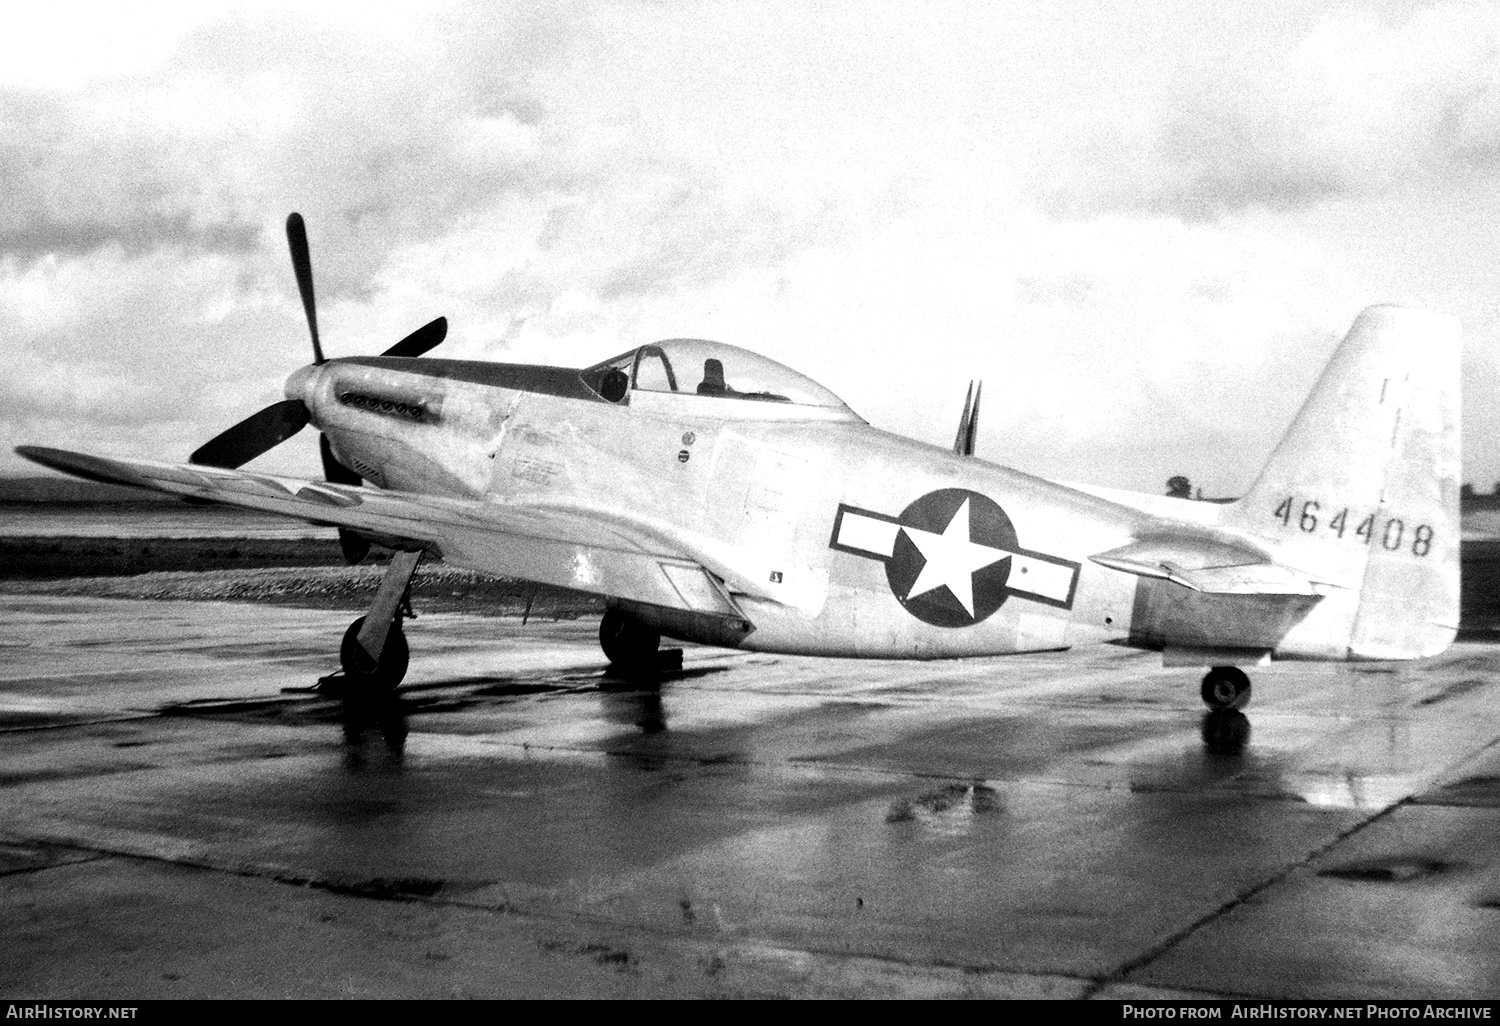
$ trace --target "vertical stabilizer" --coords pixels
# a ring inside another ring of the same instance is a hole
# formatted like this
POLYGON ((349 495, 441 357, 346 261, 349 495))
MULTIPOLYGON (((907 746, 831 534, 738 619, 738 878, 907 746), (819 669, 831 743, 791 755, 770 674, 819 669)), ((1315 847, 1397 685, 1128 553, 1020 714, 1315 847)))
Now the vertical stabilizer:
POLYGON ((1328 584, 1330 602, 1340 595, 1357 597, 1348 626, 1348 655, 1357 658, 1414 658, 1439 652, 1452 640, 1458 621, 1460 531, 1458 501, 1460 469, 1459 399, 1460 353, 1458 322, 1449 317, 1407 308, 1378 305, 1363 311, 1333 356, 1314 389, 1247 495, 1224 511, 1221 524, 1273 543, 1276 561, 1328 584))

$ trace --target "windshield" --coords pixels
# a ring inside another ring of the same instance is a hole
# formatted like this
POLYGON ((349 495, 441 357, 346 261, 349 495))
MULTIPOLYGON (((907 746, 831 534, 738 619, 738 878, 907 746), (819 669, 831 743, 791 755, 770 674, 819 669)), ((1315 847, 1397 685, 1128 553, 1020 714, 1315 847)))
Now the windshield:
POLYGON ((629 389, 630 373, 634 365, 636 351, 633 350, 583 370, 580 375, 585 384, 608 402, 617 403, 622 402, 626 397, 629 389))

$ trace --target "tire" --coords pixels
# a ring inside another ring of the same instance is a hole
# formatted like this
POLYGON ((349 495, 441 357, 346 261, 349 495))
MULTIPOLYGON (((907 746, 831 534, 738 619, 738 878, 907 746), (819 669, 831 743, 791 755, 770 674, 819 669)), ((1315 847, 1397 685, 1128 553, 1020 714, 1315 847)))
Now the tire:
POLYGON ((1228 666, 1211 668, 1202 680, 1201 696, 1206 705, 1213 710, 1238 710, 1248 704, 1251 696, 1251 684, 1247 675, 1237 667, 1228 666))
POLYGON ((649 666, 655 657, 660 643, 660 634, 616 609, 608 609, 601 620, 599 636, 602 649, 612 665, 636 669, 649 666))
POLYGON ((353 621, 346 631, 340 649, 341 664, 349 684, 357 689, 372 691, 390 691, 395 689, 404 677, 409 665, 409 647, 399 620, 392 623, 380 661, 373 665, 368 655, 358 643, 357 637, 366 620, 364 616, 353 621))

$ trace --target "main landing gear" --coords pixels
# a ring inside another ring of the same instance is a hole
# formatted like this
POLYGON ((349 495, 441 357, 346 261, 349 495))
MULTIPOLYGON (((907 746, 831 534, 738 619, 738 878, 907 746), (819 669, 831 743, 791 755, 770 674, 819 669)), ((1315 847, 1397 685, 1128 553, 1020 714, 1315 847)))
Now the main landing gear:
POLYGON ((402 620, 410 615, 409 588, 411 579, 423 555, 422 551, 396 551, 387 569, 368 612, 349 625, 339 650, 343 677, 324 678, 323 684, 336 683, 347 694, 373 695, 392 692, 405 676, 409 661, 409 649, 402 627, 402 620))
POLYGON ((617 607, 611 605, 601 619, 599 637, 601 646, 610 663, 610 671, 618 677, 636 678, 680 669, 683 651, 679 648, 660 650, 661 634, 617 607))
POLYGON ((599 638, 601 646, 611 665, 628 670, 648 668, 656 662, 660 641, 660 634, 614 607, 609 607, 600 622, 599 638))

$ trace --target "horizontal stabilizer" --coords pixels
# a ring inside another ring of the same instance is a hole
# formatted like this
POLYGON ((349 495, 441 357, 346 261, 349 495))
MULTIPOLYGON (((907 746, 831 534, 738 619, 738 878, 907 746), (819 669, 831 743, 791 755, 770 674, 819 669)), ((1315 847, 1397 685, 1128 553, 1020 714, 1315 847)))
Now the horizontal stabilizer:
POLYGON ((1089 557, 1091 561, 1108 568, 1138 576, 1166 580, 1194 591, 1215 594, 1272 595, 1321 595, 1320 582, 1300 572, 1274 563, 1255 550, 1228 542, 1210 539, 1152 539, 1134 543, 1089 557))

